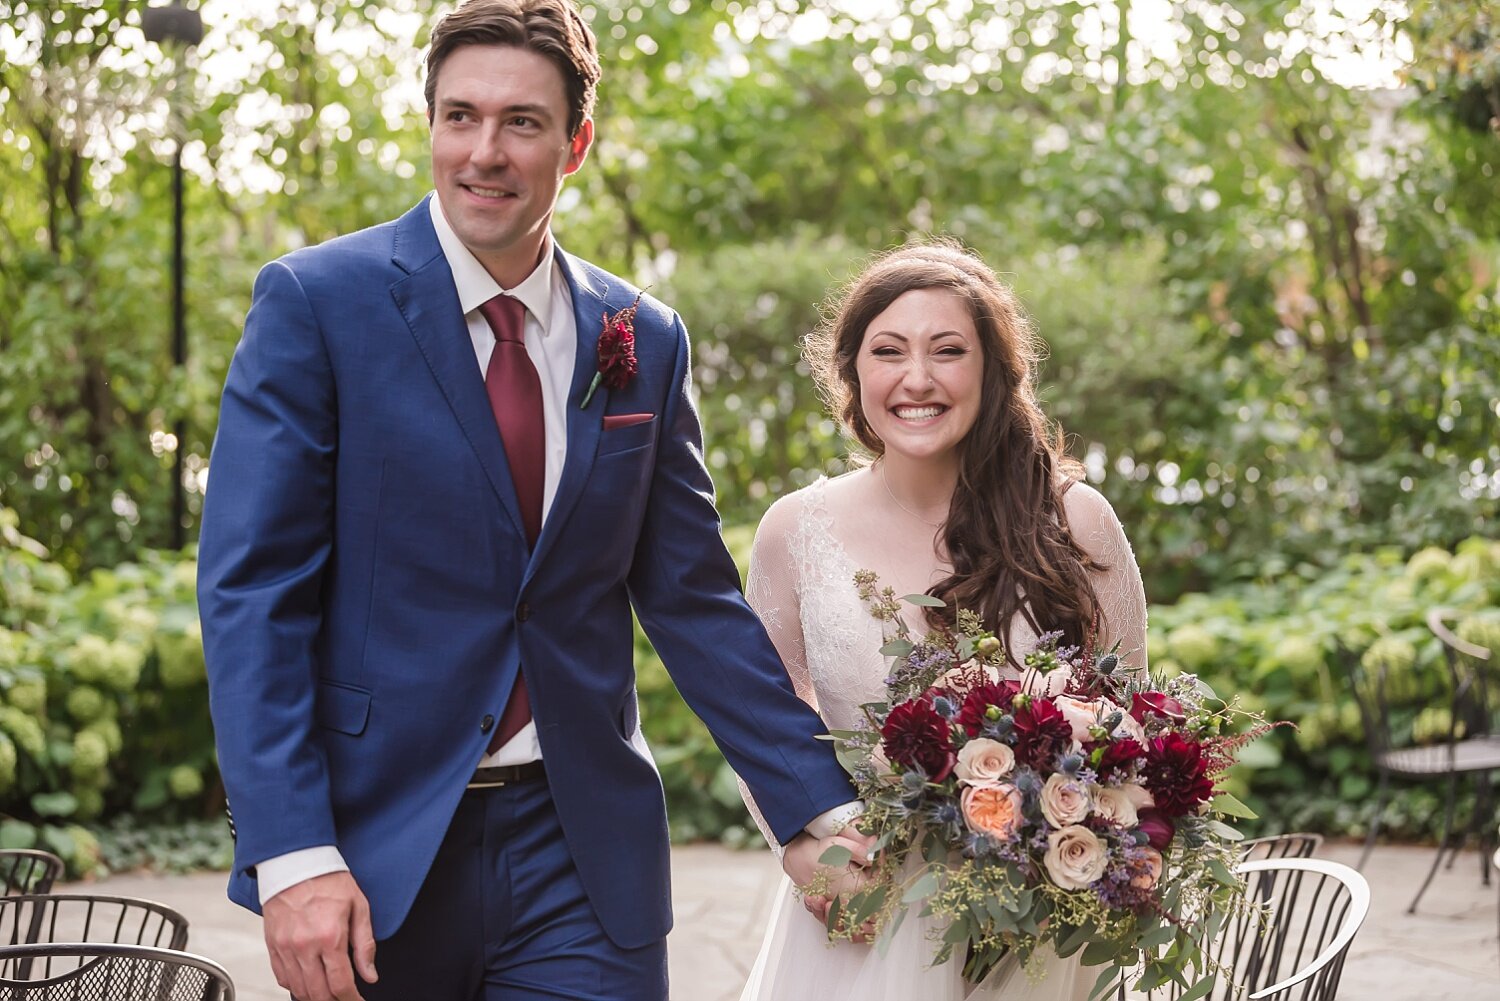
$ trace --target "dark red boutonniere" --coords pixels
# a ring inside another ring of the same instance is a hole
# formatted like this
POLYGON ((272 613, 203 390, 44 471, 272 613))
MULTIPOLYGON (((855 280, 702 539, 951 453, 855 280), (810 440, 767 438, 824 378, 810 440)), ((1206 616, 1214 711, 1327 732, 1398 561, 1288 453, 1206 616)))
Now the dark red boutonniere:
POLYGON ((638 293, 633 303, 612 315, 604 314, 603 328, 597 347, 598 364, 596 372, 580 405, 581 409, 587 407, 598 387, 602 384, 611 389, 623 389, 638 372, 633 323, 642 293, 638 293))

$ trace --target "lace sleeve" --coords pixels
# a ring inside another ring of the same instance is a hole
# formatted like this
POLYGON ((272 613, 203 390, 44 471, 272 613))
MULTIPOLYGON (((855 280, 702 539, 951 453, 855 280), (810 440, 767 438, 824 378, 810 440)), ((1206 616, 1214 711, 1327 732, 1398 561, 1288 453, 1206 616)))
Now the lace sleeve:
MULTIPOLYGON (((795 564, 791 557, 791 537, 799 521, 797 510, 801 503, 790 496, 774 504, 761 521, 753 543, 746 590, 747 601, 760 618, 782 660, 797 695, 816 710, 817 702, 807 663, 801 619, 795 564)), ((757 825, 778 859, 783 849, 765 821, 747 785, 738 779, 742 798, 757 825)))
POLYGON ((1084 483, 1078 481, 1070 487, 1063 498, 1070 530, 1083 550, 1106 569, 1094 574, 1092 580, 1102 613, 1102 625, 1098 644, 1106 650, 1118 642, 1121 655, 1132 669, 1143 672, 1148 668, 1146 643, 1147 625, 1147 603, 1139 567, 1123 528, 1110 504, 1098 491, 1084 483))

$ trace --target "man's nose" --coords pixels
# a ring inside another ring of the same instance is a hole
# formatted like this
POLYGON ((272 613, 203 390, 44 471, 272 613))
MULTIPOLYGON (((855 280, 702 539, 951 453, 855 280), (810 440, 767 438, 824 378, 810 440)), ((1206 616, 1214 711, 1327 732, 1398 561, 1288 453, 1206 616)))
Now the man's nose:
POLYGON ((476 166, 488 168, 503 167, 508 163, 508 156, 503 142, 501 129, 497 126, 486 126, 471 149, 470 160, 476 166))

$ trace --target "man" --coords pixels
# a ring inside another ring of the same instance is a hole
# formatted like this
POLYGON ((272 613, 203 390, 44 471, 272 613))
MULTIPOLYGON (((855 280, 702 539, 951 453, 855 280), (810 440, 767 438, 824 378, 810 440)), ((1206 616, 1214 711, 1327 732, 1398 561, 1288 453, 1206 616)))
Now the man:
POLYGON ((262 913, 276 978, 301 1001, 666 997, 665 936, 671 925, 666 821, 661 786, 639 731, 631 654, 631 607, 782 841, 795 843, 805 864, 850 818, 851 789, 746 604, 720 538, 693 405, 685 330, 661 303, 554 246, 548 225, 562 179, 582 166, 594 134, 590 115, 599 71, 593 36, 569 0, 472 0, 435 26, 426 72, 435 193, 396 221, 285 256, 262 270, 225 389, 200 546, 200 600, 221 769, 238 825, 231 898, 262 913), (605 317, 633 330, 636 367, 616 361, 595 387, 605 317))

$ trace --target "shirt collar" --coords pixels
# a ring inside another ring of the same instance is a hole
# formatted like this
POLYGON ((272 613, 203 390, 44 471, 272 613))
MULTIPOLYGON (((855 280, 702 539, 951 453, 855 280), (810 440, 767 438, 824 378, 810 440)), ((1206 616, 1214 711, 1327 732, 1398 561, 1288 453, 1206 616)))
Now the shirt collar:
POLYGON ((555 261, 550 231, 545 237, 542 257, 536 268, 519 284, 508 290, 502 288, 461 240, 448 222, 437 195, 433 191, 428 202, 433 226, 444 255, 448 261, 463 312, 467 314, 477 310, 480 305, 499 294, 508 294, 519 300, 539 323, 544 336, 548 333, 555 261))

